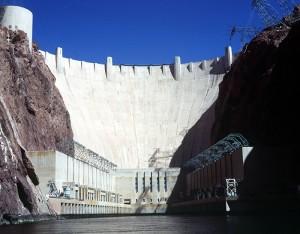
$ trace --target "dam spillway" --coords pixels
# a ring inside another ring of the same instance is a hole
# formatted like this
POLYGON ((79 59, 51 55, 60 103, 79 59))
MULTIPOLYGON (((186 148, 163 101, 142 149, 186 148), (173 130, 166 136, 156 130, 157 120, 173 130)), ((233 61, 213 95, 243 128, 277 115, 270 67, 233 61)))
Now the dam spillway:
MULTIPOLYGON (((219 85, 228 67, 232 62, 232 53, 230 48, 226 50, 225 56, 210 60, 181 64, 180 57, 176 57, 173 65, 151 65, 147 66, 129 65, 113 65, 112 57, 107 57, 107 64, 100 64, 74 60, 63 57, 62 49, 58 48, 55 54, 41 51, 49 68, 56 78, 56 84, 64 100, 70 114, 74 138, 77 141, 116 164, 121 168, 168 167, 173 154, 180 145, 184 137, 189 130, 213 104, 218 95, 219 85)), ((209 128, 214 120, 212 118, 208 124, 208 130, 199 141, 209 141, 209 128)))

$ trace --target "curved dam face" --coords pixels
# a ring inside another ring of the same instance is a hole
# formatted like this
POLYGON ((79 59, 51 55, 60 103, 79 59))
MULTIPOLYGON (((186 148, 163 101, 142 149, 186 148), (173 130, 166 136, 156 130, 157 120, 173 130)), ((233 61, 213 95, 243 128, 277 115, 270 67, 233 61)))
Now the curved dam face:
MULTIPOLYGON (((62 56, 62 49, 58 48, 56 55, 44 52, 45 61, 56 78, 56 84, 62 95, 70 115, 75 140, 118 165, 119 168, 133 168, 168 167, 173 154, 178 148, 187 132, 201 117, 217 98, 219 90, 218 86, 222 80, 231 57, 227 56, 217 59, 186 64, 181 64, 179 56, 175 58, 175 63, 171 65, 143 66, 113 65, 112 58, 107 58, 107 64, 97 64, 67 59, 62 56)), ((205 132, 202 137, 209 138, 211 133, 205 132)))

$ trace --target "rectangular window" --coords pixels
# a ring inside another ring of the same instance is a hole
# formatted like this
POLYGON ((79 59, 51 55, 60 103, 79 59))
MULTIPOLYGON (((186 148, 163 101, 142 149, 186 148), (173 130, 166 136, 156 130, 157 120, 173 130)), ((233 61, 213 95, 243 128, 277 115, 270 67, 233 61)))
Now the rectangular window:
POLYGON ((152 183, 152 173, 151 171, 150 182, 150 192, 154 191, 153 190, 152 183))
POLYGON ((143 182, 143 191, 144 193, 146 189, 145 182, 145 173, 144 171, 143 182))
POLYGON ((138 192, 138 173, 136 173, 135 182, 135 188, 137 194, 138 192))
POLYGON ((158 170, 157 183, 157 191, 160 192, 160 183, 159 176, 159 172, 158 170))
POLYGON ((167 172, 165 172, 164 183, 165 192, 167 192, 167 172))

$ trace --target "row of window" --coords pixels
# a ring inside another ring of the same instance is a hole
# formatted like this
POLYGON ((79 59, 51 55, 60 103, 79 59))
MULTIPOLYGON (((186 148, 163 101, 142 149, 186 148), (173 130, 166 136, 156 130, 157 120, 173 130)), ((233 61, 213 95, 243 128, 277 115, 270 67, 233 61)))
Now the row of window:
MULTIPOLYGON (((146 174, 144 171, 144 174, 142 178, 142 191, 139 191, 139 178, 138 173, 136 173, 135 182, 135 187, 136 193, 141 192, 146 192, 146 174)), ((153 176, 151 171, 151 174, 149 178, 149 188, 150 192, 153 192, 153 176)), ((167 174, 165 171, 164 176, 164 189, 166 193, 168 188, 167 181, 167 174)), ((160 192, 160 178, 159 171, 156 180, 157 187, 157 191, 160 192)))

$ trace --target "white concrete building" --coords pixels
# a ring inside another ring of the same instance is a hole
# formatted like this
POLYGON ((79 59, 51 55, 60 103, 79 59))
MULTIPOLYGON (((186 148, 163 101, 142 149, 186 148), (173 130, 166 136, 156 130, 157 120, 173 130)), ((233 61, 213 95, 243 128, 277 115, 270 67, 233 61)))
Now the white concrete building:
POLYGON ((136 169, 116 169, 116 166, 106 160, 98 160, 98 164, 93 162, 90 152, 85 151, 86 156, 82 157, 82 151, 75 150, 75 157, 71 157, 57 151, 39 152, 28 152, 40 181, 40 187, 44 195, 49 198, 50 202, 58 214, 83 214, 98 213, 102 214, 115 213, 164 213, 167 208, 167 202, 172 192, 177 180, 180 170, 179 168, 166 168, 162 169, 158 168, 136 169), (58 191, 53 191, 54 184, 58 191))
POLYGON ((116 166, 104 159, 98 160, 99 163, 96 164, 93 158, 91 158, 90 152, 85 151, 86 154, 84 158, 81 151, 80 154, 75 151, 75 157, 71 157, 60 152, 54 151, 46 152, 28 152, 37 174, 39 178, 41 191, 48 198, 50 203, 57 214, 109 214, 132 213, 133 211, 130 205, 124 205, 122 195, 116 191, 115 180, 112 172, 116 170, 116 166))
POLYGON ((170 196, 177 181, 177 178, 180 172, 180 168, 148 168, 146 169, 117 169, 114 173, 114 178, 117 190, 121 193, 125 204, 131 205, 134 213, 165 213, 167 207, 167 203, 170 196))

